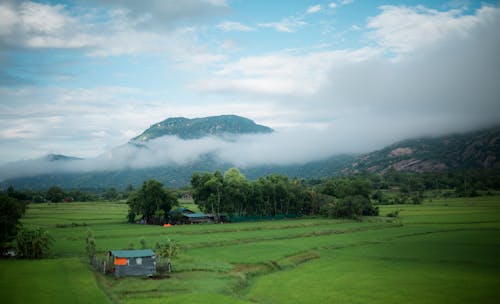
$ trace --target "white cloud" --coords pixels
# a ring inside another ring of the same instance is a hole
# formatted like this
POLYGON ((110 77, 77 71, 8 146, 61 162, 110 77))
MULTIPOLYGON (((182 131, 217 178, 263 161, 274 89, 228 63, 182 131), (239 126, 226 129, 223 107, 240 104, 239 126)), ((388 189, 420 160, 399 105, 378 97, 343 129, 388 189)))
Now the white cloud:
POLYGON ((78 19, 71 16, 62 5, 54 5, 54 6, 32 2, 23 2, 16 6, 12 6, 7 2, 0 5, 0 15, 2 20, 0 25, 0 40, 4 45, 8 45, 16 47, 39 48, 79 48, 91 46, 94 42, 91 36, 85 33, 83 26, 78 19))
POLYGON ((257 95, 292 96, 309 96, 317 92, 324 83, 328 72, 335 66, 342 66, 350 63, 366 61, 379 54, 379 50, 366 48, 352 51, 336 51, 312 53, 297 56, 286 53, 271 54, 264 56, 247 57, 227 64, 210 79, 204 79, 197 83, 192 84, 191 88, 204 92, 219 92, 253 94, 257 95))
MULTIPOLYGON (((380 15, 370 20, 371 36, 378 46, 355 50, 289 53, 285 52, 243 58, 226 64, 209 78, 204 78, 192 84, 192 89, 221 96, 227 95, 248 100, 270 100, 277 108, 286 107, 288 120, 305 123, 326 121, 343 130, 353 138, 372 139, 380 143, 408 137, 467 130, 497 123, 500 119, 500 88, 496 82, 500 77, 500 37, 496 31, 500 26, 500 7, 483 7, 472 15, 466 16, 453 11, 437 12, 421 8, 383 7, 380 15), (398 61, 387 55, 388 51, 397 53, 398 61)), ((331 145, 345 145, 337 138, 329 139, 331 145)))
POLYGON ((230 39, 225 39, 227 40, 222 41, 219 47, 222 51, 232 52, 240 50, 240 48, 237 41, 230 39))
POLYGON ((223 7, 227 7, 228 5, 226 0, 206 0, 204 1, 212 5, 217 6, 223 7))
POLYGON ((217 28, 224 31, 238 31, 245 32, 254 31, 255 29, 251 27, 245 25, 238 22, 234 22, 226 21, 228 22, 224 22, 217 25, 217 28))
POLYGON ((80 49, 91 56, 111 56, 145 54, 151 54, 166 55, 185 66, 191 65, 210 64, 222 60, 223 56, 210 51, 200 43, 198 38, 199 32, 198 28, 192 26, 188 27, 176 26, 166 27, 148 23, 153 16, 146 10, 156 8, 155 16, 166 16, 172 14, 179 18, 188 18, 192 15, 202 14, 197 11, 208 6, 224 7, 228 4, 224 1, 201 1, 189 0, 175 5, 166 1, 153 1, 146 6, 142 4, 139 10, 131 10, 137 3, 136 1, 120 2, 124 7, 116 7, 117 3, 111 3, 111 9, 100 12, 90 9, 78 8, 83 10, 83 14, 73 14, 70 8, 62 5, 54 5, 37 3, 28 1, 10 5, 9 1, 0 5, 0 47, 38 49, 45 48, 80 49))
POLYGON ((411 7, 381 6, 382 14, 370 19, 368 23, 368 28, 372 30, 371 37, 382 47, 399 55, 414 51, 422 47, 430 47, 437 44, 442 40, 452 37, 459 39, 466 38, 474 28, 477 28, 480 24, 499 17, 499 13, 497 8, 489 7, 483 7, 474 15, 462 15, 461 10, 439 11, 425 8, 421 6, 411 7))
POLYGON ((349 28, 353 31, 360 31, 361 29, 361 27, 355 24, 353 25, 349 28))
POLYGON ((180 21, 184 21, 188 20, 191 24, 203 21, 208 17, 217 16, 228 10, 228 3, 224 0, 184 0, 180 1, 154 0, 143 1, 131 0, 123 0, 119 1, 113 0, 88 0, 84 2, 94 3, 99 7, 114 11, 122 11, 128 15, 130 20, 145 28, 162 28, 175 26, 180 21))
POLYGON ((284 32, 291 33, 295 32, 300 28, 306 25, 307 23, 300 18, 294 17, 289 17, 291 18, 287 18, 280 20, 282 21, 277 22, 259 23, 258 26, 268 28, 272 28, 279 32, 284 32))
POLYGON ((353 3, 353 0, 340 0, 336 2, 332 2, 328 4, 329 8, 334 9, 338 7, 347 5, 353 3))
MULTIPOLYGON (((51 152, 62 153, 79 156, 93 156, 107 148, 122 144, 130 139, 131 129, 137 134, 149 126, 152 120, 163 120, 167 115, 169 108, 164 96, 134 88, 118 87, 97 87, 90 89, 69 89, 33 87, 29 89, 2 89, 2 102, 0 106, 1 117, 0 122, 0 139, 3 143, 4 153, 8 150, 17 151, 17 157, 28 158, 38 157, 51 152), (24 146, 27 140, 34 148, 26 149, 24 146)), ((3 162, 11 160, 2 158, 3 162)))
POLYGON ((319 5, 315 5, 311 6, 307 9, 307 13, 311 14, 318 13, 320 10, 321 12, 321 5, 317 4, 319 5))

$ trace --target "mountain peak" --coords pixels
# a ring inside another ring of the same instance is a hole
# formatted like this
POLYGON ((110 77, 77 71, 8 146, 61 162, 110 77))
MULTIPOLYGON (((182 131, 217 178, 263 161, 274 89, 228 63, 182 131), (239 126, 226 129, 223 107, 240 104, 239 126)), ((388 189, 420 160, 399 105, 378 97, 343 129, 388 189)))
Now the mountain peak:
POLYGON ((67 161, 78 160, 82 160, 81 158, 59 154, 49 154, 44 157, 47 161, 67 161))
POLYGON ((222 115, 200 118, 195 118, 191 119, 183 117, 172 117, 160 122, 154 124, 138 136, 131 140, 143 142, 166 135, 177 136, 182 139, 196 139, 208 136, 221 136, 225 134, 245 134, 268 133, 274 132, 271 128, 257 124, 253 121, 247 118, 235 115, 222 115))

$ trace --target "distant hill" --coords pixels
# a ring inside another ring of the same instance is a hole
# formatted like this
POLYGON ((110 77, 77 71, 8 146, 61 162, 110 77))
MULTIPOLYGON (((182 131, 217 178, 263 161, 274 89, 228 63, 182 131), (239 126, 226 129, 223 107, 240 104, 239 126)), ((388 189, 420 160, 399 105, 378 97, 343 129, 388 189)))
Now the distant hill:
POLYGON ((404 172, 427 172, 474 168, 500 168, 500 127, 495 128, 459 134, 455 134, 438 137, 430 137, 404 140, 393 144, 380 150, 361 156, 343 170, 344 173, 350 173, 364 171, 383 173, 391 169, 404 172))
MULTIPOLYGON (((175 165, 140 169, 128 169, 113 171, 90 172, 80 173, 66 173, 37 175, 10 179, 0 183, 0 188, 5 188, 12 184, 17 189, 47 189, 56 184, 67 189, 101 189, 113 187, 123 189, 130 185, 139 186, 143 181, 153 178, 158 179, 168 187, 178 188, 189 185, 191 176, 195 172, 212 172, 216 170, 225 171, 234 166, 228 163, 220 163, 208 155, 196 162, 182 166, 175 165)), ((256 179, 274 173, 283 174, 293 178, 322 178, 339 174, 346 165, 354 160, 355 156, 349 155, 340 155, 321 161, 317 161, 299 165, 279 166, 269 165, 244 168, 240 170, 248 179, 256 179)))
POLYGON ((75 157, 63 155, 61 154, 49 154, 44 157, 44 159, 45 159, 52 162, 55 161, 67 161, 82 160, 82 158, 75 157))
POLYGON ((270 133, 274 131, 271 128, 257 124, 249 119, 235 115, 223 115, 201 118, 188 119, 183 117, 169 118, 153 125, 138 136, 132 139, 132 141, 146 142, 146 141, 166 135, 177 136, 182 139, 196 139, 208 136, 221 136, 227 134, 241 134, 264 133, 270 133))
MULTIPOLYGON (((500 168, 500 127, 460 134, 454 134, 445 136, 410 139, 395 143, 380 150, 362 155, 337 155, 323 160, 291 165, 263 165, 239 169, 249 178, 254 179, 273 173, 283 174, 293 178, 319 178, 363 172, 384 173, 390 170, 410 172, 450 171, 471 168, 500 168)), ((112 187, 123 188, 130 184, 137 186, 145 180, 152 178, 158 179, 168 187, 180 187, 188 185, 193 172, 212 172, 216 170, 224 171, 234 166, 230 163, 221 163, 216 156, 207 154, 195 161, 184 165, 173 165, 139 169, 128 168, 120 170, 77 173, 67 173, 41 174, 10 179, 0 183, 0 187, 5 188, 10 184, 19 189, 46 189, 56 184, 65 188, 95 189, 112 187)), ((154 125, 130 142, 134 146, 141 149, 148 149, 149 140, 166 135, 177 136, 186 139, 194 139, 206 136, 217 136, 246 134, 274 132, 271 128, 258 125, 248 119, 233 115, 191 119, 183 118, 171 118, 154 125)), ((52 166, 65 166, 70 162, 82 161, 78 158, 55 154, 46 156, 45 161, 52 166)))

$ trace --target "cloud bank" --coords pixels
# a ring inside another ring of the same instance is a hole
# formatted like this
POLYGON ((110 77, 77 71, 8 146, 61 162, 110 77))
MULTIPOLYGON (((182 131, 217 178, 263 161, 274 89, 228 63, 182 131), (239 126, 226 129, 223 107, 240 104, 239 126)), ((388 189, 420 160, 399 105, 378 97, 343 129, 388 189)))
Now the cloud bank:
POLYGON ((200 139, 184 140, 174 136, 164 136, 144 143, 120 145, 94 158, 68 161, 64 160, 54 161, 47 157, 11 163, 0 167, 0 180, 25 176, 33 176, 52 173, 81 173, 99 171, 109 171, 131 169, 139 169, 166 166, 180 166, 189 165, 200 160, 208 155, 218 163, 229 164, 242 168, 263 165, 286 165, 301 164, 317 160, 325 159, 333 155, 371 150, 379 145, 379 139, 352 141, 353 132, 347 133, 340 129, 311 129, 292 129, 266 134, 237 135, 229 134, 223 137, 205 137, 200 139), (331 138, 344 144, 338 145, 333 144, 331 138))

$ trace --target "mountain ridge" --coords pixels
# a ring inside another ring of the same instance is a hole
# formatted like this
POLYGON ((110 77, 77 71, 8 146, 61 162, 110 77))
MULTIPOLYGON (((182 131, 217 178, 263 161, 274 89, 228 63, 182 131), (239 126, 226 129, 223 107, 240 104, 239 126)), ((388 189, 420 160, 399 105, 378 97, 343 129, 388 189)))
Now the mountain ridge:
POLYGON ((457 133, 435 137, 422 137, 402 140, 394 143, 379 150, 368 153, 361 156, 348 168, 344 169, 344 173, 353 173, 361 171, 365 171, 382 174, 392 169, 396 171, 421 173, 422 172, 444 171, 449 170, 475 168, 500 168, 500 126, 463 133, 457 133))
POLYGON ((247 118, 235 115, 219 115, 199 118, 171 117, 154 124, 137 136, 131 139, 132 142, 146 142, 153 139, 167 135, 176 136, 182 139, 198 139, 207 136, 222 136, 226 134, 247 134, 270 133, 274 130, 266 126, 260 125, 247 118))
MULTIPOLYGON (((253 179, 273 173, 283 174, 292 177, 317 179, 331 176, 355 174, 361 172, 383 174, 391 170, 406 172, 422 172, 449 171, 473 168, 500 168, 500 126, 458 134, 452 134, 434 137, 423 137, 399 141, 378 150, 361 155, 333 155, 325 159, 289 165, 258 165, 240 169, 248 178, 253 179)), ((129 184, 138 185, 144 180, 152 178, 158 179, 168 187, 180 187, 188 185, 192 173, 220 170, 224 171, 234 166, 234 164, 219 161, 216 155, 206 155, 185 165, 162 165, 146 168, 130 168, 102 171, 43 174, 8 179, 0 183, 1 188, 11 184, 17 188, 41 189, 56 185, 66 188, 107 188, 111 187, 124 188, 129 184)), ((51 154, 43 158, 53 165, 83 160, 80 158, 56 154, 51 154)), ((202 128, 203 132, 187 137, 193 139, 202 134, 206 136, 224 136, 224 132, 212 132, 223 128, 202 128)), ((174 117, 162 121, 167 123, 182 124, 193 120, 182 117, 174 117)), ((149 138, 144 141, 130 141, 135 147, 148 149, 149 138)), ((256 125, 253 121, 234 115, 226 115, 230 120, 242 122, 249 121, 256 125)), ((181 132, 169 135, 178 136, 187 129, 180 128, 181 132)), ((233 128, 233 135, 241 129, 233 128)), ((265 127, 265 133, 273 129, 265 127)), ((217 122, 212 121, 212 126, 216 126, 217 122)))

